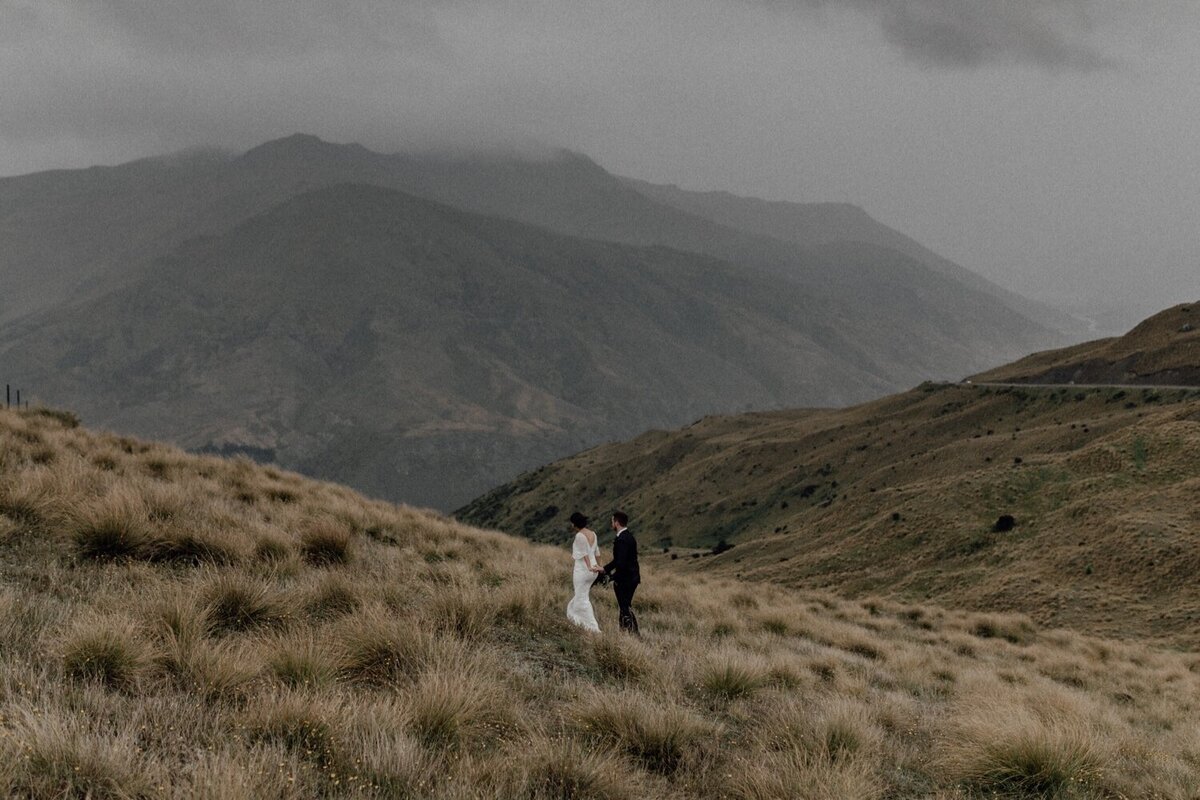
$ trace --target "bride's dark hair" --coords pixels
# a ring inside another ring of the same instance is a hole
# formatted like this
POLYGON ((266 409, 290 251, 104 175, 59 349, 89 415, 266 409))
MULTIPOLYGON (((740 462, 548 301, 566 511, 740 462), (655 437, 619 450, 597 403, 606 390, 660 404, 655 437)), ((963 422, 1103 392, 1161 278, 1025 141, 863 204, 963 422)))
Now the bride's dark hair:
POLYGON ((579 529, 586 528, 590 520, 580 512, 574 512, 570 518, 570 522, 574 527, 579 529))

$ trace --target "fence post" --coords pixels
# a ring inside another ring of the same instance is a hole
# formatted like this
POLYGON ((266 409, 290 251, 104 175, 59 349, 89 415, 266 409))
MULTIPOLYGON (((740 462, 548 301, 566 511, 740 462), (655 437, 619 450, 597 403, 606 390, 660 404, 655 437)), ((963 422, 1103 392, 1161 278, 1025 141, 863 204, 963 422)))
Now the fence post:
POLYGON ((18 388, 16 391, 16 400, 18 411, 21 407, 21 390, 18 388))
POLYGON ((11 408, 11 385, 6 383, 6 408, 11 408))

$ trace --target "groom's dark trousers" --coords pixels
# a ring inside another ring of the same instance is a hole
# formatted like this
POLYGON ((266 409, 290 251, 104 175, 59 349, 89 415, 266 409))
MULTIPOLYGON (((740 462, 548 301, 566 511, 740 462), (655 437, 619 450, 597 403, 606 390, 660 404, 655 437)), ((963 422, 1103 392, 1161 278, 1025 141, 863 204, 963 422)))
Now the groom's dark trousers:
POLYGON ((604 567, 604 571, 611 576, 619 610, 619 624, 621 629, 634 633, 639 633, 638 624, 631 605, 634 594, 640 582, 640 573, 637 554, 637 543, 631 530, 625 529, 618 533, 613 543, 613 560, 604 567))
POLYGON ((614 583, 614 588, 619 610, 619 625, 621 629, 635 634, 639 634, 638 622, 631 606, 633 597, 638 585, 637 583, 630 585, 619 583, 614 583))

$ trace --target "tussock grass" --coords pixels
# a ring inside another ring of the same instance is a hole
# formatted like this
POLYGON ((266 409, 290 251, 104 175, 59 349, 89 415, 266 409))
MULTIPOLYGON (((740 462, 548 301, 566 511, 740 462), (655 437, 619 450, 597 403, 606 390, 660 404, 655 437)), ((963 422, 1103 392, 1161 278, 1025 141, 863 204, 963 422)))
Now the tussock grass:
POLYGON ((539 737, 511 754, 512 768, 501 785, 503 796, 527 798, 531 800, 622 800, 639 796, 629 777, 631 767, 617 754, 602 748, 586 747, 573 739, 539 737))
POLYGON ((571 590, 565 553, 461 526, 426 512, 369 501, 343 489, 241 461, 225 461, 67 427, 50 416, 0 413, 0 796, 83 798, 536 798, 765 798, 1192 797, 1200 780, 1200 664, 1192 655, 1039 627, 1020 615, 964 613, 883 601, 860 604, 832 597, 646 567, 646 601, 637 603, 644 636, 638 640, 618 632, 611 592, 593 593, 601 635, 578 631, 563 615, 571 590), (332 525, 334 544, 314 547, 313 530, 332 525))
POLYGON ((699 676, 699 685, 705 695, 718 700, 733 700, 751 695, 767 682, 767 668, 755 657, 740 653, 726 653, 707 661, 701 668, 699 676))
POLYGON ((30 709, 18 709, 15 714, 12 743, 5 743, 8 757, 0 770, 11 796, 38 798, 95 798, 99 800, 126 800, 158 797, 165 778, 162 768, 151 765, 129 735, 84 722, 77 718, 60 713, 40 714, 30 709))
POLYGON ((80 557, 93 560, 112 560, 144 557, 148 552, 152 539, 148 507, 143 497, 134 490, 124 487, 117 487, 104 497, 75 508, 71 516, 70 532, 80 557))
POLYGON ((512 725, 513 717, 509 695, 504 686, 487 676, 453 670, 426 672, 420 679, 410 695, 407 708, 408 728, 412 735, 427 746, 435 749, 458 748, 471 739, 495 741, 504 735, 512 725))
POLYGON ((286 599, 266 581, 248 576, 229 573, 222 573, 211 579, 204 593, 207 606, 204 614, 217 632, 235 632, 280 625, 290 616, 290 610, 286 599))
POLYGON ((362 599, 352 584, 346 578, 336 575, 324 577, 305 597, 304 608, 312 616, 319 619, 330 619, 354 612, 361 607, 362 599))
POLYGON ((91 620, 77 628, 61 646, 64 673, 71 677, 82 680, 94 680, 112 688, 122 689, 131 687, 145 668, 149 660, 148 649, 128 623, 105 620, 91 620))
POLYGON ((1056 797, 1073 790, 1090 788, 1100 790, 1107 788, 1106 773, 1115 759, 1096 720, 1089 721, 1068 704, 1050 702, 1042 708, 1000 703, 980 698, 977 702, 966 705, 950 720, 948 737, 940 757, 940 764, 948 778, 981 791, 1056 797))
POLYGON ((635 681, 651 672, 653 665, 652 656, 639 641, 611 631, 592 638, 591 643, 593 658, 597 668, 604 675, 622 681, 635 681))
POLYGON ((616 747, 638 760, 646 769, 663 774, 675 773, 687 760, 698 760, 707 742, 712 742, 719 729, 712 722, 683 706, 658 701, 644 694, 628 690, 611 694, 596 692, 582 699, 572 711, 574 726, 585 735, 610 746, 616 747))
POLYGON ((339 655, 342 674, 350 680, 368 684, 389 684, 399 682, 411 682, 423 669, 434 646, 433 635, 410 620, 399 620, 377 608, 342 619, 330 630, 339 655))
POLYGON ((291 636, 285 636, 266 644, 269 653, 269 670, 278 680, 291 688, 315 688, 332 685, 341 671, 337 653, 327 641, 317 638, 313 632, 306 632, 291 636))
POLYGON ((352 530, 331 520, 323 520, 313 524, 303 532, 300 541, 300 551, 304 559, 310 564, 324 566, 347 563, 351 557, 352 530))

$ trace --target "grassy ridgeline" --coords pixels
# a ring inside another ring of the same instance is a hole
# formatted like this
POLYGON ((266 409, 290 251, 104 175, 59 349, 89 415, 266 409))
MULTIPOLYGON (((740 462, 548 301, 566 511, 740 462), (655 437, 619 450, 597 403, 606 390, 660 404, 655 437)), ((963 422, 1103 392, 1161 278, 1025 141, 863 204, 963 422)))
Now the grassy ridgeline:
MULTIPOLYGON (((87 432, 60 414, 0 412, 0 795, 22 797, 840 798, 1018 796, 1186 798, 1200 785, 1200 735, 1195 720, 1200 677, 1198 658, 1036 628, 1024 617, 954 613, 930 607, 844 602, 828 596, 653 571, 637 598, 645 639, 584 634, 565 622, 569 567, 564 551, 463 527, 434 515, 366 500, 344 488, 237 461, 193 457, 171 448, 87 432)), ((615 628, 615 610, 608 592, 596 592, 601 626, 615 628)))

